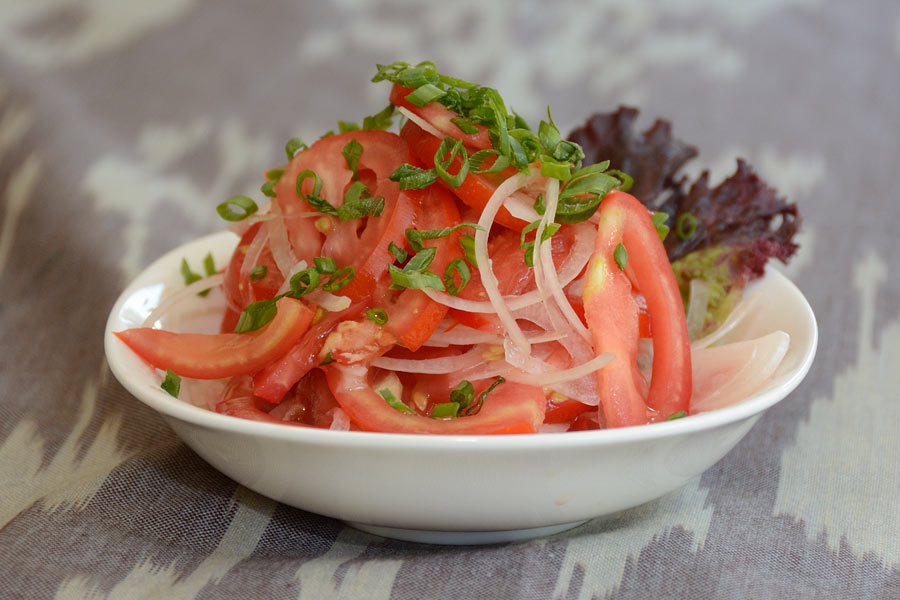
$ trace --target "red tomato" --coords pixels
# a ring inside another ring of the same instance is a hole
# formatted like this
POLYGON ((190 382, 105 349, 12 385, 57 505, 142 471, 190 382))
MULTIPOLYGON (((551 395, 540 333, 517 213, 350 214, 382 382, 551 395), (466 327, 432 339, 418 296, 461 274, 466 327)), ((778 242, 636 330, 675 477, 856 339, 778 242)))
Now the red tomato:
MULTIPOLYGON (((270 299, 275 296, 284 280, 284 278, 278 269, 271 252, 268 246, 264 247, 253 267, 261 266, 265 268, 265 276, 260 279, 250 279, 249 282, 240 280, 240 273, 250 245, 260 230, 262 224, 255 224, 244 233, 232 255, 224 276, 223 291, 230 305, 243 309, 253 301, 270 299)), ((232 331, 234 326, 226 330, 222 331, 232 331)))
POLYGON ((118 337, 140 356, 156 368, 173 370, 178 375, 200 379, 213 379, 253 373, 287 353, 297 342, 308 328, 314 313, 301 302, 290 298, 283 298, 277 302, 277 313, 274 319, 259 330, 246 333, 199 334, 177 333, 152 328, 135 328, 115 333, 118 337))
POLYGON ((549 402, 545 416, 544 423, 551 424, 567 423, 572 421, 580 415, 592 409, 596 412, 596 408, 573 399, 569 399, 557 404, 554 402, 549 402))
POLYGON ((270 415, 264 410, 266 403, 252 395, 251 381, 249 377, 239 376, 233 378, 228 384, 215 408, 218 413, 245 419, 269 423, 301 426, 300 422, 286 421, 270 415))
POLYGON ((391 407, 379 393, 371 387, 370 372, 364 365, 341 366, 331 365, 325 369, 329 385, 338 402, 354 423, 365 430, 402 433, 460 434, 494 434, 535 433, 542 423, 546 402, 542 391, 538 388, 510 382, 503 383, 489 394, 480 412, 473 416, 448 419, 435 419, 417 414, 403 413, 391 407))
MULTIPOLYGON (((386 295, 378 305, 387 313, 388 321, 384 326, 386 331, 392 334, 402 346, 415 351, 433 334, 447 313, 447 307, 430 299, 423 291, 414 289, 405 289, 394 300, 386 295)), ((418 202, 420 216, 417 220, 417 229, 440 229, 453 226, 461 221, 454 196, 439 186, 432 186, 413 195, 418 202)), ((436 247, 435 257, 428 269, 442 277, 449 263, 455 259, 462 258, 463 254, 459 241, 462 231, 458 230, 447 236, 433 240, 423 240, 424 247, 436 247)))
POLYGON ((589 263, 583 287, 586 317, 594 340, 594 348, 597 353, 608 352, 615 354, 616 359, 597 373, 603 412, 608 426, 615 427, 642 424, 667 417, 678 411, 687 410, 691 393, 691 369, 689 341, 681 297, 665 252, 646 208, 632 196, 621 192, 610 192, 601 203, 595 251, 589 263), (635 363, 639 330, 639 307, 632 292, 632 280, 646 300, 654 344, 653 375, 644 401, 645 382, 635 363), (627 251, 626 271, 622 271, 615 262, 614 253, 620 243, 627 251))
POLYGON ((479 130, 476 134, 465 134, 451 120, 460 116, 437 102, 433 102, 423 107, 419 107, 409 102, 404 98, 415 90, 395 84, 391 90, 390 102, 397 106, 402 106, 424 119, 445 135, 461 140, 465 146, 480 149, 488 149, 492 147, 486 126, 474 124, 479 130))
MULTIPOLYGON (((467 205, 476 209, 480 212, 485 206, 500 184, 515 172, 514 168, 500 173, 489 173, 481 174, 469 173, 458 188, 448 188, 467 205)), ((412 153, 422 161, 427 168, 434 168, 434 157, 442 141, 423 130, 410 121, 401 130, 401 136, 407 143, 412 153)), ((512 216, 504 206, 500 208, 494 220, 507 227, 519 231, 528 223, 512 216)), ((455 166, 448 171, 456 173, 462 161, 457 157, 454 162, 455 166)), ((440 185, 446 186, 443 180, 439 180, 440 185)))

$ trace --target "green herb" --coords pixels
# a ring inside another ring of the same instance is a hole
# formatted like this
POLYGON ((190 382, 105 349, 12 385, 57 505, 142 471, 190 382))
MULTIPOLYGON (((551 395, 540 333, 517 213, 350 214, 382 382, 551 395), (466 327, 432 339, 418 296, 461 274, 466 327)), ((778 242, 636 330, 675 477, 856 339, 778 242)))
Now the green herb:
POLYGON ((464 134, 468 135, 477 134, 479 131, 478 127, 473 124, 465 118, 456 117, 450 119, 453 124, 464 134))
POLYGON ((243 333, 259 329, 270 322, 277 314, 276 300, 280 298, 272 298, 272 299, 257 301, 250 304, 243 310, 233 332, 238 333, 243 333))
POLYGON ((431 417, 434 418, 455 418, 457 415, 460 407, 458 403, 452 402, 436 404, 433 407, 431 417))
POLYGON ((306 169, 298 173, 295 186, 298 197, 302 198, 312 207, 316 210, 328 215, 337 216, 337 211, 326 199, 319 197, 322 187, 322 181, 314 171, 306 169), (313 181, 313 189, 311 194, 304 194, 302 190, 305 180, 311 178, 313 181))
POLYGON ((469 158, 469 164, 471 172, 479 174, 501 172, 511 165, 509 157, 499 155, 496 150, 488 149, 484 149, 476 152, 469 158), (492 157, 496 159, 492 162, 490 167, 483 169, 481 167, 486 160, 492 157))
POLYGON ((320 274, 315 268, 308 268, 295 273, 290 280, 290 285, 292 296, 296 298, 300 298, 315 290, 318 286, 320 281, 320 274))
POLYGON ((269 180, 260 187, 260 191, 266 196, 271 198, 276 196, 276 192, 275 192, 274 188, 276 181, 269 180))
POLYGON ((411 414, 417 414, 401 401, 387 388, 384 388, 378 391, 378 392, 392 408, 400 412, 411 414))
POLYGON ((449 263, 445 271, 443 278, 444 287, 449 294, 453 296, 458 295, 461 290, 465 288, 470 279, 471 275, 468 267, 462 259, 456 258, 449 263), (459 286, 456 285, 454 271, 460 276, 460 282, 459 286))
POLYGON ((388 322, 388 316, 384 310, 379 308, 373 308, 366 311, 366 317, 371 321, 379 325, 383 325, 388 322))
POLYGON ((465 255, 466 260, 474 267, 478 268, 477 260, 474 247, 474 237, 466 234, 459 237, 459 243, 465 255))
POLYGON ((467 153, 460 140, 457 140, 451 137, 445 137, 434 156, 435 171, 442 180, 453 188, 458 188, 463 182, 468 174, 469 169, 467 153), (453 163, 457 155, 460 157, 461 165, 456 175, 451 175, 447 170, 453 163))
POLYGON ((367 186, 359 181, 355 181, 345 193, 344 202, 336 211, 337 217, 342 221, 346 221, 363 217, 380 216, 384 208, 384 198, 380 196, 371 197, 367 186))
POLYGON ((395 289, 405 288, 410 289, 431 289, 444 290, 443 282, 438 275, 430 271, 425 270, 421 271, 407 271, 406 268, 402 270, 393 265, 389 265, 389 274, 393 283, 392 288, 395 289))
POLYGON ((353 181, 357 181, 359 179, 358 170, 359 161, 362 155, 363 151, 362 145, 355 139, 351 139, 342 149, 342 154, 346 162, 348 169, 350 169, 353 174, 353 181))
POLYGON ((676 224, 676 233, 681 240, 686 240, 692 237, 695 233, 698 227, 698 223, 695 217, 689 213, 682 213, 677 217, 676 224), (687 228, 684 227, 687 223, 687 228))
POLYGON ((471 416, 479 413, 489 393, 493 391, 496 387, 506 380, 502 377, 498 377, 489 387, 478 396, 477 403, 469 405, 465 410, 465 416, 471 416))
POLYGON ((464 228, 469 228, 481 231, 485 229, 476 223, 460 223, 454 226, 441 229, 425 230, 418 230, 414 228, 407 228, 405 234, 412 250, 417 252, 423 249, 423 240, 430 239, 437 239, 445 237, 458 230, 464 228))
POLYGON ((628 258, 628 254, 627 251, 622 243, 619 243, 616 247, 613 254, 614 259, 620 270, 625 271, 628 258))
POLYGON ((321 274, 332 274, 337 271, 337 267, 333 258, 329 257, 315 257, 313 260, 316 270, 321 274))
POLYGON ((652 221, 660 238, 663 242, 671 229, 664 223, 668 220, 669 215, 664 212, 657 212, 652 215, 652 221))
POLYGON ((364 117, 362 129, 367 130, 385 130, 391 127, 393 123, 393 119, 392 118, 396 110, 393 104, 388 104, 383 110, 371 116, 364 117))
POLYGON ((401 190, 414 189, 422 189, 435 183, 438 177, 434 169, 427 170, 408 164, 401 164, 389 177, 390 180, 398 183, 401 190))
POLYGON ((286 143, 285 150, 287 157, 289 161, 301 150, 307 149, 309 147, 298 137, 293 137, 286 143))
POLYGON ((267 267, 264 265, 259 265, 252 269, 249 276, 251 280, 255 281, 259 281, 265 278, 267 274, 267 267))
POLYGON ((405 96, 405 99, 416 106, 422 108, 446 94, 447 93, 431 83, 425 83, 417 88, 411 93, 405 96))
POLYGON ((187 286, 203 278, 201 275, 192 271, 186 259, 187 258, 183 258, 181 265, 181 273, 186 287, 187 286))
POLYGON ((405 262, 408 256, 407 250, 397 246, 392 240, 389 244, 388 249, 389 251, 399 263, 405 262))
POLYGON ((475 393, 473 385, 467 380, 462 380, 450 393, 449 399, 451 403, 454 403, 458 405, 460 409, 465 409, 475 397, 475 393))
POLYGON ((688 412, 681 410, 683 411, 678 411, 674 413, 673 413, 666 418, 665 421, 670 421, 679 419, 688 416, 688 412))
POLYGON ((345 266, 334 273, 330 278, 328 282, 322 285, 322 289, 325 291, 332 292, 338 291, 350 283, 355 276, 355 272, 353 266, 345 266))
POLYGON ((258 207, 252 199, 243 195, 237 195, 230 198, 216 207, 218 214, 227 221, 236 222, 244 219, 257 211, 258 207), (237 207, 241 211, 235 211, 232 206, 237 207))
MULTIPOLYGON (((525 254, 524 259, 527 266, 534 267, 534 252, 535 240, 526 241, 526 235, 530 232, 536 230, 539 226, 542 220, 537 220, 524 227, 520 235, 520 249, 525 250, 525 254)), ((560 229, 560 223, 548 223, 543 232, 541 238, 542 243, 548 240, 560 229)))
POLYGON ((325 355, 325 356, 319 364, 321 366, 327 365, 332 363, 336 361, 330 352, 325 355))
POLYGON ((180 391, 181 378, 175 373, 171 369, 167 369, 165 375, 164 379, 160 386, 162 390, 163 390, 173 397, 177 398, 180 391))
POLYGON ((338 120, 338 127, 340 133, 345 133, 359 130, 360 126, 356 123, 347 121, 338 120))

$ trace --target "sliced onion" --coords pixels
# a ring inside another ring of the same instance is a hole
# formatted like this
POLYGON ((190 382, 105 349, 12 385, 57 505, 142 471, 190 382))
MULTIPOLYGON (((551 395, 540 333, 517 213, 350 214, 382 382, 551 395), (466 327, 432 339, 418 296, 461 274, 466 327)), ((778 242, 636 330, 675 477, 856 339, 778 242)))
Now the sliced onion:
POLYGON ((711 290, 709 282, 703 279, 696 278, 690 280, 689 287, 689 294, 688 309, 686 315, 687 326, 690 340, 694 340, 702 330, 705 323, 709 302, 711 290))
POLYGON ((339 296, 320 289, 318 289, 303 297, 308 301, 319 306, 323 309, 330 312, 337 312, 345 310, 350 306, 352 302, 350 298, 345 296, 339 296))
POLYGON ((692 350, 695 350, 708 347, 716 343, 729 333, 749 314, 759 300, 761 294, 755 293, 742 299, 732 311, 726 319, 718 328, 708 335, 691 343, 692 350))
POLYGON ((446 347, 452 345, 471 345, 487 343, 502 344, 502 337, 492 333, 485 332, 462 325, 457 325, 447 331, 445 326, 440 326, 425 343, 424 345, 432 347, 446 347))
POLYGON ((568 423, 558 423, 550 424, 544 423, 539 428, 539 433, 560 433, 568 431, 570 424, 568 423))
POLYGON ((266 221, 263 226, 266 231, 269 241, 269 247, 277 267, 286 278, 298 261, 290 244, 280 209, 277 203, 272 203, 272 214, 277 216, 278 218, 266 221))
POLYGON ((270 214, 271 203, 268 203, 259 208, 259 210, 253 214, 239 221, 232 223, 228 229, 240 237, 242 237, 247 230, 257 223, 276 218, 270 214))
MULTIPOLYGON (((246 251, 239 274, 239 281, 250 281, 250 276, 253 269, 256 265, 268 241, 267 228, 261 227, 257 232, 246 251)), ((248 298, 251 303, 256 300, 254 291, 252 285, 248 285, 248 298)), ((241 250, 236 248, 235 253, 241 250)))
POLYGON ((551 386, 581 378, 585 376, 593 373, 605 366, 616 357, 609 353, 603 353, 587 362, 571 368, 541 373, 515 373, 508 376, 509 380, 537 386, 551 386))
POLYGON ((465 353, 459 355, 427 359, 401 359, 382 356, 375 359, 371 364, 376 367, 396 371, 411 373, 434 374, 446 374, 470 368, 485 362, 485 353, 489 348, 480 344, 465 353))
POLYGON ((445 139, 445 135, 438 130, 428 122, 404 107, 397 107, 398 111, 424 131, 441 140, 445 139))
POLYGON ((790 336, 782 331, 776 331, 760 338, 696 350, 692 352, 692 366, 693 392, 690 405, 691 413, 703 412, 729 406, 747 398, 758 391, 781 363, 790 345, 790 336))
POLYGON ((204 290, 220 286, 224 280, 224 275, 221 273, 217 273, 194 282, 180 289, 163 299, 160 303, 147 317, 142 324, 142 327, 155 327, 160 319, 175 305, 185 299, 204 290))
POLYGON ((339 407, 335 407, 333 410, 332 421, 329 429, 336 430, 347 431, 350 427, 350 420, 348 415, 339 407))

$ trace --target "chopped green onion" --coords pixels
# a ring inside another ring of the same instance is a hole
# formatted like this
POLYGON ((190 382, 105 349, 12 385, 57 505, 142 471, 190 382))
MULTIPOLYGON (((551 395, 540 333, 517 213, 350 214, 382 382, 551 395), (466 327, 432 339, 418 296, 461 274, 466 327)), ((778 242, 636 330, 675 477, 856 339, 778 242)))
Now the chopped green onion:
POLYGON ((442 180, 453 188, 458 188, 463 182, 468 174, 469 169, 467 153, 460 140, 457 140, 451 137, 445 137, 434 156, 435 171, 442 180), (457 155, 460 155, 461 165, 456 175, 451 175, 447 170, 452 164, 457 155))
POLYGON ((338 120, 338 127, 340 133, 345 133, 358 130, 361 128, 357 123, 353 122, 338 120))
POLYGON ((465 416, 471 416, 479 413, 483 405, 488 394, 494 390, 499 385, 505 381, 504 377, 498 377, 486 390, 479 394, 477 403, 469 406, 465 409, 465 416))
POLYGON ((285 150, 288 160, 292 160, 298 151, 307 149, 309 147, 298 137, 293 137, 286 143, 285 150))
POLYGON ((467 380, 463 380, 450 392, 449 401, 458 405, 460 409, 465 409, 475 397, 475 393, 473 385, 467 380))
POLYGON ((322 360, 319 364, 321 366, 327 365, 332 363, 336 361, 330 352, 324 356, 322 360))
POLYGON ((613 254, 614 259, 620 270, 625 271, 628 257, 627 251, 621 242, 616 247, 613 254))
POLYGON ((333 258, 329 257, 315 257, 313 260, 315 266, 315 270, 322 274, 331 274, 336 272, 337 270, 336 264, 333 258))
POLYGON ((538 193, 534 202, 533 207, 536 213, 543 215, 546 210, 545 206, 543 202, 543 195, 540 193, 538 193))
POLYGON ((384 310, 379 308, 373 308, 366 311, 366 317, 371 321, 378 325, 382 325, 388 322, 388 316, 384 310))
POLYGON ((457 402, 449 402, 447 403, 435 404, 433 407, 431 417, 434 418, 454 418, 457 416, 460 406, 457 402))
POLYGON ((389 265, 388 270, 393 283, 392 288, 397 289, 403 288, 410 289, 431 289, 444 290, 444 286, 440 276, 428 270, 418 271, 407 271, 405 268, 402 270, 393 265, 389 265))
POLYGON ((264 265, 259 265, 252 269, 249 276, 251 280, 256 281, 262 280, 266 277, 267 273, 267 267, 264 265))
POLYGON ((682 213, 677 217, 676 224, 676 233, 681 240, 686 240, 692 237, 695 233, 698 227, 698 223, 695 217, 689 213, 682 213), (687 224, 687 229, 685 229, 685 224, 687 224))
POLYGON ((407 164, 401 164, 389 177, 390 180, 398 183, 401 190, 414 189, 422 189, 435 183, 437 179, 437 175, 434 169, 427 170, 407 164))
POLYGON ((271 198, 276 196, 276 191, 275 193, 274 188, 276 181, 269 180, 260 187, 260 191, 266 196, 271 198))
POLYGON ((623 192, 628 192, 631 188, 633 184, 633 178, 629 175, 621 171, 617 170, 611 170, 606 173, 620 178, 621 182, 617 187, 617 189, 623 192))
POLYGON ((411 93, 405 96, 406 100, 417 107, 421 108, 431 103, 446 94, 445 91, 430 83, 427 83, 418 87, 411 93))
POLYGON ((474 237, 470 235, 466 234, 460 237, 459 240, 460 245, 465 255, 467 262, 477 269, 478 267, 474 246, 474 237))
POLYGON ((167 368, 164 379, 160 386, 160 388, 176 399, 179 395, 180 389, 181 378, 170 369, 167 368))
POLYGON ((458 117, 456 118, 450 118, 451 122, 464 134, 470 135, 473 134, 477 134, 479 131, 478 127, 471 123, 468 119, 458 117))
POLYGON ((334 273, 330 278, 328 282, 322 285, 322 289, 325 291, 332 292, 338 291, 350 283, 355 278, 355 272, 353 266, 345 266, 334 273))
POLYGON ((652 215, 652 221, 660 238, 661 241, 664 241, 668 234, 670 229, 665 223, 670 216, 664 212, 657 212, 652 215))
POLYGON ((308 268, 294 274, 290 280, 290 286, 292 294, 295 298, 300 298, 315 290, 318 286, 320 281, 320 274, 315 268, 308 268))
POLYGON ((322 188, 322 181, 314 171, 306 169, 298 173, 295 186, 297 195, 305 201, 316 210, 329 215, 337 216, 338 212, 328 201, 319 196, 322 188), (313 190, 311 194, 305 195, 302 190, 304 181, 309 178, 313 178, 313 190))
POLYGON ((400 412, 411 414, 417 414, 407 406, 392 393, 390 389, 384 388, 378 391, 378 392, 392 408, 400 412))
POLYGON ((274 168, 276 169, 271 169, 265 172, 265 177, 268 181, 272 181, 277 182, 283 174, 285 169, 283 168, 274 168))
POLYGON ((363 119, 362 129, 367 130, 385 130, 391 127, 393 123, 393 119, 392 118, 395 112, 395 108, 393 104, 388 104, 383 110, 371 116, 368 116, 363 119))
POLYGON ((198 280, 202 279, 202 276, 192 271, 186 259, 187 258, 183 258, 181 265, 181 272, 185 285, 186 286, 191 284, 198 280))
POLYGON ((350 187, 345 194, 344 202, 336 211, 338 218, 342 221, 346 221, 359 218, 374 216, 380 216, 383 211, 385 202, 383 197, 379 196, 371 196, 367 186, 360 181, 355 181, 350 187))
POLYGON ((446 290, 450 295, 454 296, 458 295, 461 290, 465 288, 470 279, 471 275, 468 267, 462 259, 456 258, 448 264, 443 277, 443 282, 446 290), (455 280, 454 271, 460 276, 460 286, 456 285, 455 280))
POLYGON ((486 173, 495 173, 503 171, 510 165, 510 159, 506 156, 501 156, 496 150, 488 149, 476 151, 469 159, 469 163, 471 172, 479 174, 486 173), (491 157, 497 158, 492 163, 490 167, 483 169, 481 167, 484 162, 491 157))
POLYGON ((358 172, 358 164, 363 152, 362 145, 355 139, 351 139, 342 149, 342 153, 348 168, 353 174, 353 181, 357 181, 359 179, 358 172))
MULTIPOLYGON (((534 250, 535 240, 526 241, 526 235, 530 232, 536 230, 539 226, 542 220, 536 220, 528 225, 521 231, 520 238, 520 249, 526 250, 524 259, 527 266, 534 267, 534 250)), ((551 238, 560 229, 560 224, 552 222, 547 224, 542 234, 541 239, 542 243, 551 238)))
POLYGON ((436 247, 429 247, 421 250, 412 257, 404 268, 404 271, 423 271, 431 264, 436 254, 436 247))
POLYGON ((252 199, 243 195, 236 195, 221 203, 216 208, 218 214, 224 219, 228 221, 235 222, 240 221, 254 213, 258 210, 258 207, 252 199), (231 205, 241 209, 239 213, 230 207, 231 205))
POLYGON ((397 246, 392 240, 389 244, 388 249, 389 251, 399 263, 403 263, 407 260, 408 254, 406 250, 402 248, 397 246))
POLYGON ((454 226, 441 229, 425 230, 418 230, 414 228, 407 228, 405 233, 412 249, 417 252, 423 249, 423 240, 428 239, 437 239, 445 237, 462 228, 469 228, 481 231, 485 229, 476 223, 467 223, 460 223, 454 226))
POLYGON ((557 161, 552 157, 545 155, 541 155, 541 176, 550 177, 558 179, 562 181, 567 181, 571 176, 571 166, 567 163, 557 161))
POLYGON ((270 322, 277 315, 276 298, 254 302, 249 305, 243 310, 233 332, 238 333, 243 333, 259 329, 270 322))
POLYGON ((211 276, 216 274, 217 272, 212 254, 211 252, 206 255, 203 261, 204 269, 207 276, 211 276))
POLYGON ((674 413, 673 413, 666 418, 665 421, 670 421, 675 420, 689 416, 688 415, 687 411, 681 410, 683 411, 678 411, 674 413))

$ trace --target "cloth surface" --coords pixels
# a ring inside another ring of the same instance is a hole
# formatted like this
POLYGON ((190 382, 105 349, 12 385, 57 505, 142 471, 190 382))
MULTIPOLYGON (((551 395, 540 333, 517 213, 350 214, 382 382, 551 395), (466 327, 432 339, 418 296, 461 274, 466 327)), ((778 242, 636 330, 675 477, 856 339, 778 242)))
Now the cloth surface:
POLYGON ((430 7, 412 0, 318 3, 167 0, 127 3, 114 0, 8 0, 0 3, 0 597, 5 598, 485 598, 900 598, 900 435, 900 294, 897 184, 900 155, 900 5, 889 0, 849 3, 806 0, 744 2, 490 2, 466 0, 430 7), (787 271, 805 293, 817 315, 821 338, 814 368, 796 392, 765 414, 738 447, 702 476, 659 500, 553 537, 488 547, 431 547, 368 536, 331 519, 279 504, 233 483, 185 447, 159 416, 129 395, 111 376, 103 355, 102 334, 108 312, 123 286, 155 257, 194 237, 223 227, 213 207, 235 193, 257 196, 263 170, 278 163, 287 138, 315 139, 341 119, 357 120, 384 107, 388 87, 369 83, 376 62, 434 60, 442 71, 499 88, 512 106, 534 123, 549 104, 563 133, 582 122, 592 111, 639 105, 647 127, 656 116, 671 120, 676 135, 701 149, 694 170, 706 167, 718 181, 744 156, 781 193, 799 203, 804 219, 802 248, 787 271))

